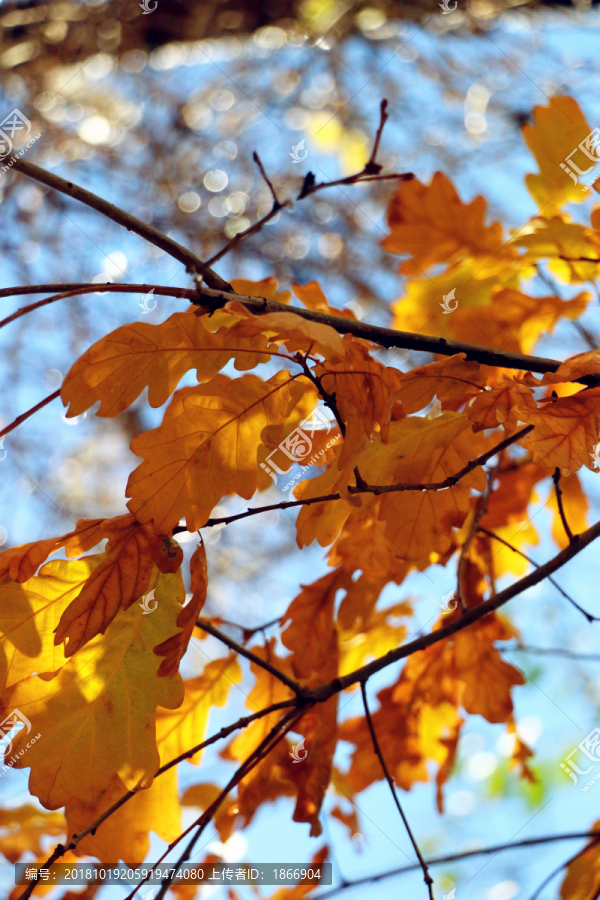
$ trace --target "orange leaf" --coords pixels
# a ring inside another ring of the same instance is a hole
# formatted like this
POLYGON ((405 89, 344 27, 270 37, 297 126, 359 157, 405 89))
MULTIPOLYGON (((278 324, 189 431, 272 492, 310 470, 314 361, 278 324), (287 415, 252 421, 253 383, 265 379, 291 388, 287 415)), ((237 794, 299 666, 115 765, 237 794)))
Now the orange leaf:
POLYGON ((250 369, 270 359, 267 339, 260 335, 238 336, 229 327, 220 328, 215 334, 208 330, 209 318, 189 313, 176 313, 159 326, 138 321, 121 327, 107 335, 91 347, 75 362, 64 381, 61 391, 63 403, 69 406, 68 417, 79 415, 100 400, 99 416, 115 416, 131 405, 144 389, 148 386, 148 401, 153 408, 164 404, 186 372, 195 368, 198 382, 208 382, 234 357, 237 370, 250 369))
POLYGON ((441 172, 436 172, 430 184, 426 185, 415 179, 401 184, 389 205, 388 222, 392 233, 382 241, 383 248, 392 253, 408 253, 414 258, 401 264, 400 271, 405 274, 420 274, 436 263, 446 262, 452 264, 467 256, 488 258, 496 256, 502 249, 502 232, 500 223, 485 226, 486 202, 480 195, 469 204, 463 204, 452 184, 441 172))
POLYGON ((456 410, 486 383, 486 375, 477 362, 465 362, 466 354, 462 353, 419 367, 403 374, 398 387, 394 394, 394 398, 401 401, 404 414, 408 415, 426 407, 436 395, 445 409, 456 410))
POLYGON ((293 652, 292 665, 296 677, 308 680, 313 673, 322 672, 331 648, 332 639, 336 637, 334 622, 334 608, 336 592, 348 581, 342 570, 337 569, 309 585, 302 585, 302 592, 292 601, 281 622, 283 630, 289 621, 289 626, 282 632, 282 643, 293 652))
POLYGON ((330 306, 322 290, 317 281, 312 281, 304 285, 293 284, 292 287, 295 294, 307 308, 313 311, 319 312, 347 319, 356 320, 356 316, 352 310, 348 309, 341 309, 330 306))
POLYGON ((560 468, 563 475, 568 475, 577 470, 583 465, 592 470, 594 466, 594 447, 598 442, 600 434, 600 386, 579 392, 575 395, 547 403, 534 411, 522 408, 517 411, 525 423, 534 425, 534 430, 523 440, 523 446, 532 450, 534 463, 546 469, 560 468))
MULTIPOLYGON (((149 585, 153 562, 150 550, 149 529, 142 526, 129 514, 111 521, 115 525, 112 531, 106 528, 105 536, 109 535, 108 555, 89 577, 80 594, 64 611, 56 629, 55 645, 66 639, 65 656, 71 656, 98 633, 104 633, 120 609, 126 609, 144 594, 149 585)), ((180 566, 181 557, 176 553, 179 564, 175 570, 180 566)), ((172 571, 169 565, 165 571, 172 571)))
POLYGON ((493 387, 478 394, 474 398, 468 409, 468 417, 471 422, 474 432, 503 426, 507 434, 511 434, 519 429, 520 416, 516 407, 523 407, 529 410, 536 410, 537 406, 531 389, 515 378, 503 376, 493 387))
POLYGON ((298 350, 310 353, 316 352, 328 359, 336 361, 344 357, 348 345, 331 326, 305 319, 292 312, 274 312, 256 316, 241 303, 230 301, 227 305, 227 310, 244 317, 242 321, 236 324, 232 330, 237 338, 252 338, 265 332, 269 332, 269 339, 285 344, 290 352, 298 350))
POLYGON ((266 383, 252 374, 233 380, 218 374, 208 385, 182 389, 175 394, 159 427, 134 439, 130 447, 135 454, 143 457, 144 461, 130 476, 126 493, 131 499, 127 505, 139 521, 146 522, 154 521, 156 530, 169 533, 185 516, 188 530, 193 531, 203 526, 216 503, 226 494, 236 493, 249 500, 257 489, 258 451, 262 445, 261 434, 265 426, 283 423, 308 386, 291 378, 286 371, 280 371, 266 383))
MULTIPOLYGON (((575 856, 568 865, 566 875, 561 885, 561 890, 560 894, 561 900, 596 900, 600 886, 600 844, 599 840, 592 840, 583 851, 575 856)), ((594 823, 590 830, 596 831, 600 830, 600 820, 594 823)))

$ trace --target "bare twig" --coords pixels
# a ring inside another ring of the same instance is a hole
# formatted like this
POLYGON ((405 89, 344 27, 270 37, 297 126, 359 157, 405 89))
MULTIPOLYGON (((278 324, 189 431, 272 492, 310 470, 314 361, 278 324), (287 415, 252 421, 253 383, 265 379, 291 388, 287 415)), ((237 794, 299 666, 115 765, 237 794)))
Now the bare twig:
POLYGON ((600 654, 592 654, 580 653, 563 648, 541 648, 518 643, 505 647, 502 649, 512 652, 518 651, 538 655, 556 656, 576 661, 586 661, 600 662, 600 654))
MULTIPOLYGON (((599 832, 594 831, 567 833, 535 838, 531 838, 511 843, 506 843, 473 850, 469 850, 426 860, 428 866, 445 864, 475 857, 495 854, 509 850, 527 847, 543 845, 556 842, 589 838, 600 840, 599 832)), ((318 894, 319 900, 325 900, 347 889, 379 881, 419 869, 420 863, 412 863, 407 865, 373 875, 353 880, 331 890, 318 894)))
MULTIPOLYGON (((535 562, 532 558, 519 549, 515 547, 507 541, 488 529, 480 526, 479 531, 501 543, 513 552, 519 555, 537 568, 539 568, 539 564, 535 562)), ((561 594, 566 599, 579 611, 583 614, 590 623, 594 621, 600 621, 600 617, 596 617, 589 613, 578 604, 550 575, 548 580, 561 594)))
POLYGON ((231 286, 215 272, 205 266, 202 260, 189 250, 151 226, 91 192, 74 184, 23 159, 10 155, 6 159, 11 163, 12 168, 45 185, 85 204, 167 252, 171 256, 184 264, 189 272, 203 271, 204 280, 209 287, 221 290, 231 290, 231 286))
POLYGON ((382 167, 376 160, 383 131, 383 129, 388 118, 387 107, 387 99, 382 99, 380 105, 380 123, 377 130, 371 155, 363 170, 366 175, 379 175, 382 167))
POLYGON ((366 692, 366 682, 361 682, 361 689, 366 718, 374 750, 379 760, 394 800, 410 840, 412 844, 422 869, 430 900, 434 900, 433 889, 432 891, 433 880, 428 870, 427 864, 424 859, 399 800, 394 780, 390 773, 378 741, 368 704, 366 692))
MULTIPOLYGON (((203 812, 201 816, 170 844, 164 858, 192 829, 197 828, 196 832, 175 864, 175 869, 189 859, 196 843, 230 791, 254 768, 259 764, 296 724, 306 711, 291 710, 281 718, 259 745, 238 769, 213 803, 203 812)), ((161 889, 155 900, 161 900, 165 895, 172 881, 171 875, 163 880, 161 889)), ((136 892, 134 891, 124 900, 130 900, 136 892)))
POLYGON ((554 471, 552 478, 554 483, 558 509, 563 526, 570 544, 577 538, 572 533, 567 521, 563 505, 562 496, 562 491, 560 487, 560 481, 561 473, 559 468, 557 467, 554 471))
POLYGON ((20 415, 11 423, 0 430, 0 438, 9 433, 19 426, 23 422, 32 416, 55 399, 60 396, 60 389, 58 389, 24 413, 20 415))
POLYGON ((297 682, 290 678, 266 660, 263 659, 242 645, 230 638, 218 629, 207 620, 200 617, 196 620, 196 626, 215 637, 235 652, 243 656, 268 672, 284 684, 299 697, 303 696, 306 690, 297 682))
POLYGON ((253 151, 253 160, 257 165, 271 193, 273 200, 273 207, 279 209, 283 207, 278 198, 274 187, 264 168, 261 160, 257 152, 253 151))
MULTIPOLYGON (((92 293, 112 292, 133 293, 142 293, 146 294, 152 291, 156 294, 192 300, 196 295, 196 291, 180 288, 171 288, 154 285, 132 285, 108 284, 61 286, 67 289, 60 293, 20 308, 11 315, 0 321, 0 328, 21 317, 37 309, 66 298, 92 293)), ((55 289, 56 286, 34 286, 34 287, 20 293, 34 292, 34 288, 55 289)), ((15 292, 13 288, 5 290, 15 292)), ((8 292, 3 296, 9 296, 8 292)))

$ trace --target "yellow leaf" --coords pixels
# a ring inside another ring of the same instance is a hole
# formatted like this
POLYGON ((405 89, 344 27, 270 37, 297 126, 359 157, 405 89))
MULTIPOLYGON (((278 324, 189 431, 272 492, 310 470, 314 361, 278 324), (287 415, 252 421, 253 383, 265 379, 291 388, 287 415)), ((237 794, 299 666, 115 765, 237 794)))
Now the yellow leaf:
POLYGON ((568 96, 551 97, 548 106, 536 106, 533 111, 534 125, 523 125, 523 136, 538 164, 539 174, 528 174, 525 179, 528 190, 544 214, 549 216, 556 212, 567 202, 581 202, 588 198, 588 192, 583 190, 581 185, 575 183, 560 164, 575 168, 565 160, 574 150, 573 163, 580 169, 589 169, 590 159, 578 148, 591 131, 576 101, 568 96))
POLYGON ((293 284, 292 287, 295 294, 308 309, 347 319, 356 320, 356 315, 351 309, 341 309, 330 306, 324 294, 317 281, 314 280, 304 285, 293 284))
POLYGON ((134 439, 131 445, 132 452, 146 460, 130 475, 126 493, 131 499, 127 505, 140 522, 154 521, 154 528, 167 533, 185 516, 188 530, 193 531, 203 526, 216 503, 226 494, 236 493, 249 500, 257 489, 258 451, 262 444, 261 433, 266 426, 283 422, 306 390, 306 385, 291 378, 285 370, 265 382, 252 374, 233 380, 218 374, 208 385, 178 390, 167 409, 161 426, 134 439))
POLYGON ((594 461, 594 447, 598 442, 600 434, 600 386, 582 391, 573 396, 547 403, 535 410, 520 409, 519 414, 524 422, 534 425, 534 430, 523 440, 523 446, 533 451, 533 462, 545 469, 560 468, 563 475, 568 475, 577 470, 583 465, 593 471, 594 461))
MULTIPOLYGON (((401 254, 408 253, 413 259, 401 264, 400 271, 405 274, 415 275, 420 274, 433 265, 444 262, 452 265, 467 257, 488 259, 501 253, 503 242, 501 225, 497 222, 489 226, 485 226, 486 202, 480 195, 469 204, 463 204, 449 178, 436 171, 430 184, 424 185, 416 179, 402 183, 391 200, 388 211, 388 224, 392 233, 382 241, 383 248, 389 252, 401 254)), ((504 257, 512 255, 504 249, 504 257)))
POLYGON ((0 584, 0 630, 3 637, 0 653, 0 685, 2 691, 35 673, 56 672, 66 661, 63 646, 54 645, 54 631, 63 612, 80 592, 83 586, 100 562, 101 557, 91 556, 78 561, 53 560, 45 565, 36 576, 21 584, 6 580, 0 584))
MULTIPOLYGON (((184 682, 185 694, 183 701, 178 707, 157 710, 157 730, 159 747, 163 764, 173 759, 203 741, 206 735, 211 708, 225 706, 231 687, 242 681, 242 673, 235 654, 231 653, 228 657, 208 662, 202 674, 184 682)), ((202 750, 189 759, 194 765, 201 761, 202 750)))
MULTIPOLYGON (((157 674, 159 663, 151 648, 175 630, 175 622, 184 593, 181 573, 153 576, 158 607, 153 615, 143 615, 137 604, 122 612, 106 638, 96 636, 56 673, 25 678, 6 693, 5 709, 19 708, 42 736, 15 762, 15 768, 31 767, 30 789, 48 809, 62 807, 75 797, 88 806, 96 804, 108 789, 114 775, 118 775, 128 789, 149 786, 159 765, 154 723, 156 707, 177 708, 183 700, 183 683, 179 675, 172 679, 159 678, 157 674)), ((26 749, 27 735, 23 730, 13 741, 13 754, 26 749)))
MULTIPOLYGON (((176 768, 172 768, 154 780, 150 787, 140 790, 97 828, 93 834, 88 834, 78 845, 76 854, 96 857, 104 863, 122 860, 128 863, 139 864, 145 859, 150 848, 149 832, 154 831, 165 843, 174 840, 181 832, 181 813, 178 797, 176 768)), ((75 795, 67 802, 66 811, 69 834, 80 832, 127 792, 126 786, 116 774, 95 804, 87 804, 79 797, 75 795)))
POLYGON ((68 373, 61 390, 61 397, 65 406, 69 405, 68 417, 79 415, 100 400, 99 416, 115 416, 130 406, 147 386, 149 404, 155 408, 164 404, 186 372, 194 368, 199 382, 209 381, 234 357, 237 370, 253 369, 259 362, 268 362, 267 339, 260 335, 239 336, 230 328, 221 328, 214 334, 205 327, 208 318, 189 313, 176 313, 160 325, 138 322, 123 326, 98 341, 79 358, 68 373))
POLYGON ((518 232, 514 243, 525 248, 527 252, 523 258, 525 262, 551 258, 550 269, 558 278, 567 283, 572 283, 595 279, 600 261, 600 236, 595 232, 579 224, 566 222, 560 215, 551 218, 536 217, 527 225, 527 233, 518 232), (573 259, 580 257, 589 258, 599 257, 599 263, 589 262, 570 262, 557 258, 563 256, 573 259))

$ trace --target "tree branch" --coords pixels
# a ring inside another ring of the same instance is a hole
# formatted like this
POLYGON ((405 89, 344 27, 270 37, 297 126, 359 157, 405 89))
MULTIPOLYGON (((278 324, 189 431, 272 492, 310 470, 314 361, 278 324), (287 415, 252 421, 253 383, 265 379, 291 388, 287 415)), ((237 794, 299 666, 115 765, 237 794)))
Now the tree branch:
MULTIPOLYGON (((106 292, 141 293, 147 294, 151 291, 158 295, 172 296, 192 300, 196 295, 196 291, 180 288, 171 288, 154 285, 130 285, 112 284, 77 285, 71 286, 66 285, 56 286, 34 286, 45 289, 56 289, 56 287, 65 287, 64 291, 29 305, 20 308, 11 315, 0 321, 0 328, 21 317, 42 307, 60 300, 74 296, 92 293, 106 292)), ((0 292, 0 296, 10 296, 10 294, 0 292)), ((7 292, 17 292, 12 288, 8 288, 7 292)), ((29 288, 29 292, 34 292, 34 288, 29 288)))
MULTIPOLYGON (((428 866, 445 864, 479 856, 491 855, 513 849, 542 845, 555 842, 570 840, 579 840, 587 838, 594 838, 600 841, 600 833, 596 831, 585 831, 587 832, 566 833, 536 838, 530 838, 515 842, 501 844, 479 849, 465 851, 432 858, 426 861, 428 866)), ((318 894, 318 900, 324 900, 337 894, 346 889, 375 882, 419 869, 420 864, 413 863, 404 866, 382 872, 375 875, 353 880, 331 890, 318 894)))
POLYGON ((151 226, 91 192, 74 184, 23 159, 10 155, 6 158, 14 169, 47 186, 79 201, 99 212, 103 215, 142 237, 185 265, 189 272, 203 271, 204 280, 209 287, 220 290, 231 290, 231 286, 210 268, 205 268, 203 261, 188 249, 151 226))
MULTIPOLYGON (((539 568, 539 564, 526 554, 493 532, 485 528, 480 526, 479 531, 496 540, 501 543, 513 552, 519 555, 537 568, 539 568)), ((588 622, 600 621, 600 617, 596 617, 589 613, 578 604, 551 576, 547 576, 549 581, 561 594, 566 599, 587 618, 588 622)))
MULTIPOLYGON (((190 758, 206 747, 226 737, 234 731, 246 727, 252 722, 268 715, 272 712, 292 706, 296 706, 296 701, 290 700, 273 704, 253 714, 240 718, 236 722, 222 728, 219 732, 160 767, 155 774, 155 778, 186 759, 190 758)), ((74 834, 66 845, 58 844, 49 858, 43 863, 43 867, 47 868, 69 851, 75 849, 80 842, 89 834, 94 834, 103 822, 135 795, 138 791, 128 791, 103 813, 81 831, 74 834)), ((31 883, 23 893, 20 900, 28 900, 37 884, 31 883)))
POLYGON ((304 698, 322 702, 337 693, 357 683, 365 681, 374 674, 392 664, 443 640, 462 630, 505 604, 514 597, 542 581, 565 564, 600 536, 600 521, 579 535, 579 540, 566 548, 550 560, 531 573, 477 606, 468 608, 460 618, 430 633, 388 652, 383 656, 344 676, 339 677, 326 684, 307 692, 304 698))
POLYGON ((55 399, 60 396, 60 389, 55 391, 26 412, 20 415, 11 423, 0 430, 0 438, 14 430, 19 425, 35 414, 42 408, 47 405, 55 399))
MULTIPOLYGON (((351 334, 387 348, 395 347, 449 356, 465 352, 467 361, 476 361, 484 365, 542 373, 555 372, 562 363, 556 360, 503 351, 464 342, 386 328, 299 307, 287 306, 274 300, 207 288, 203 286, 199 290, 200 298, 191 301, 200 306, 206 305, 207 311, 213 311, 220 308, 230 301, 240 302, 259 313, 280 312, 292 313, 306 319, 328 325, 341 334, 351 334)), ((600 375, 587 375, 575 381, 592 387, 600 384, 600 375)))
POLYGON ((394 780, 390 773, 386 763, 378 741, 368 704, 366 692, 366 683, 361 681, 361 691, 366 718, 374 750, 379 760, 394 800, 409 837, 414 849, 423 872, 425 883, 427 887, 430 900, 435 900, 432 888, 433 880, 428 870, 427 864, 423 858, 419 847, 400 803, 397 793, 394 780))
POLYGON ((570 544, 577 538, 572 533, 567 521, 563 505, 562 496, 562 491, 560 487, 560 481, 561 473, 559 468, 557 467, 554 471, 552 478, 554 483, 557 504, 560 516, 565 532, 570 544))
POLYGON ((284 684, 299 697, 303 696, 306 689, 293 679, 290 678, 266 660, 264 660, 253 652, 226 635, 218 629, 207 620, 200 617, 196 620, 196 626, 215 637, 232 650, 248 659, 258 666, 264 669, 284 684))

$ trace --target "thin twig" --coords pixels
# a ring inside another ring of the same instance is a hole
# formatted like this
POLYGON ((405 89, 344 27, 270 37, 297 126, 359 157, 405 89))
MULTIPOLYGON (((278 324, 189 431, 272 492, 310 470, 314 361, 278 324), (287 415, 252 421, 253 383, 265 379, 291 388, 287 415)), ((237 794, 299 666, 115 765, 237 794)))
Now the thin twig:
MULTIPOLYGON (((600 838, 598 831, 587 831, 585 832, 567 833, 535 838, 525 839, 517 842, 500 844, 478 849, 465 851, 429 859, 426 861, 428 866, 445 864, 481 856, 490 855, 514 849, 542 845, 555 842, 591 838, 598 842, 600 838)), ((353 880, 331 890, 318 894, 318 900, 325 900, 347 889, 379 881, 419 869, 420 863, 412 863, 407 865, 373 875, 353 880)))
POLYGON ((264 632, 269 628, 280 623, 282 617, 278 617, 262 625, 253 627, 248 627, 232 621, 218 617, 213 617, 213 622, 217 622, 221 624, 236 628, 242 631, 244 642, 247 641, 257 633, 264 632))
MULTIPOLYGON (((439 491, 453 487, 464 477, 479 466, 483 465, 491 458, 505 448, 524 437, 532 430, 533 426, 528 427, 508 437, 497 445, 479 457, 471 461, 457 473, 448 477, 441 482, 429 483, 402 483, 386 486, 369 485, 363 482, 362 485, 348 486, 348 492, 354 494, 369 493, 377 495, 385 493, 423 491, 439 491)), ((218 525, 228 524, 251 516, 274 510, 281 510, 335 500, 342 499, 340 492, 336 492, 311 498, 292 501, 285 501, 260 507, 251 508, 241 513, 215 518, 209 518, 202 527, 214 527, 218 525)), ((186 531, 186 526, 175 526, 172 533, 175 534, 186 531)))
POLYGON ((55 391, 26 412, 20 415, 11 423, 0 430, 0 438, 12 431, 21 424, 55 399, 60 396, 60 389, 55 391))
POLYGON ((251 661, 256 665, 264 669, 284 684, 300 698, 307 691, 298 682, 286 675, 266 660, 263 659, 241 644, 230 638, 218 629, 207 620, 200 617, 196 620, 196 626, 215 637, 231 649, 251 661))
MULTIPOLYGON (((21 317, 37 309, 66 298, 92 293, 102 293, 106 291, 129 293, 148 293, 152 291, 158 295, 172 296, 192 300, 196 295, 195 291, 187 289, 145 285, 116 285, 108 284, 79 285, 29 305, 20 308, 11 315, 0 321, 0 328, 21 317)), ((39 286, 46 288, 47 286, 39 286)))
MULTIPOLYGON (((297 711, 292 710, 281 718, 259 745, 238 769, 213 803, 203 812, 201 816, 170 844, 167 852, 171 851, 192 829, 197 828, 197 832, 192 838, 174 865, 175 870, 189 859, 196 843, 230 791, 263 760, 296 724, 300 718, 304 715, 306 710, 297 711)), ((170 886, 172 879, 172 874, 162 880, 162 886, 155 900, 162 900, 170 886)), ((130 900, 136 892, 134 891, 124 899, 130 900)))
POLYGON ((388 118, 387 107, 388 102, 387 99, 382 99, 380 105, 380 123, 376 133, 373 147, 371 155, 363 171, 369 175, 379 175, 382 167, 376 160, 383 131, 383 129, 388 118))
MULTIPOLYGON (((480 526, 479 531, 496 540, 501 543, 513 552, 519 555, 537 568, 539 568, 539 564, 535 562, 532 558, 493 532, 485 528, 480 526)), ((566 599, 579 611, 583 614, 590 623, 594 621, 600 621, 600 617, 596 617, 589 613, 578 604, 550 575, 548 580, 561 594, 566 599)))
POLYGON ((93 193, 41 168, 30 162, 9 154, 6 160, 10 162, 13 168, 41 183, 81 202, 142 237, 185 265, 187 270, 191 272, 203 270, 204 280, 209 287, 222 290, 231 290, 231 285, 209 268, 191 251, 146 223, 93 193))
POLYGON ((562 496, 562 491, 560 487, 560 479, 561 475, 560 468, 556 467, 552 476, 554 484, 558 508, 561 520, 565 531, 570 544, 577 538, 572 533, 567 521, 563 505, 562 496))
POLYGON ((371 716, 368 704, 366 692, 366 682, 361 682, 361 689, 366 718, 374 750, 379 760, 394 800, 422 869, 430 900, 434 900, 433 889, 432 890, 433 880, 421 852, 399 800, 394 780, 390 773, 386 762, 380 747, 371 716))
POLYGON ((253 151, 253 160, 257 165, 272 195, 274 208, 280 209, 282 205, 279 200, 273 185, 265 170, 261 160, 257 152, 253 151))
POLYGON ((503 649, 509 652, 513 652, 517 651, 521 652, 530 653, 534 655, 544 655, 561 657, 576 661, 589 661, 600 662, 600 654, 592 654, 580 653, 563 648, 543 648, 517 643, 516 644, 503 647, 503 649))

